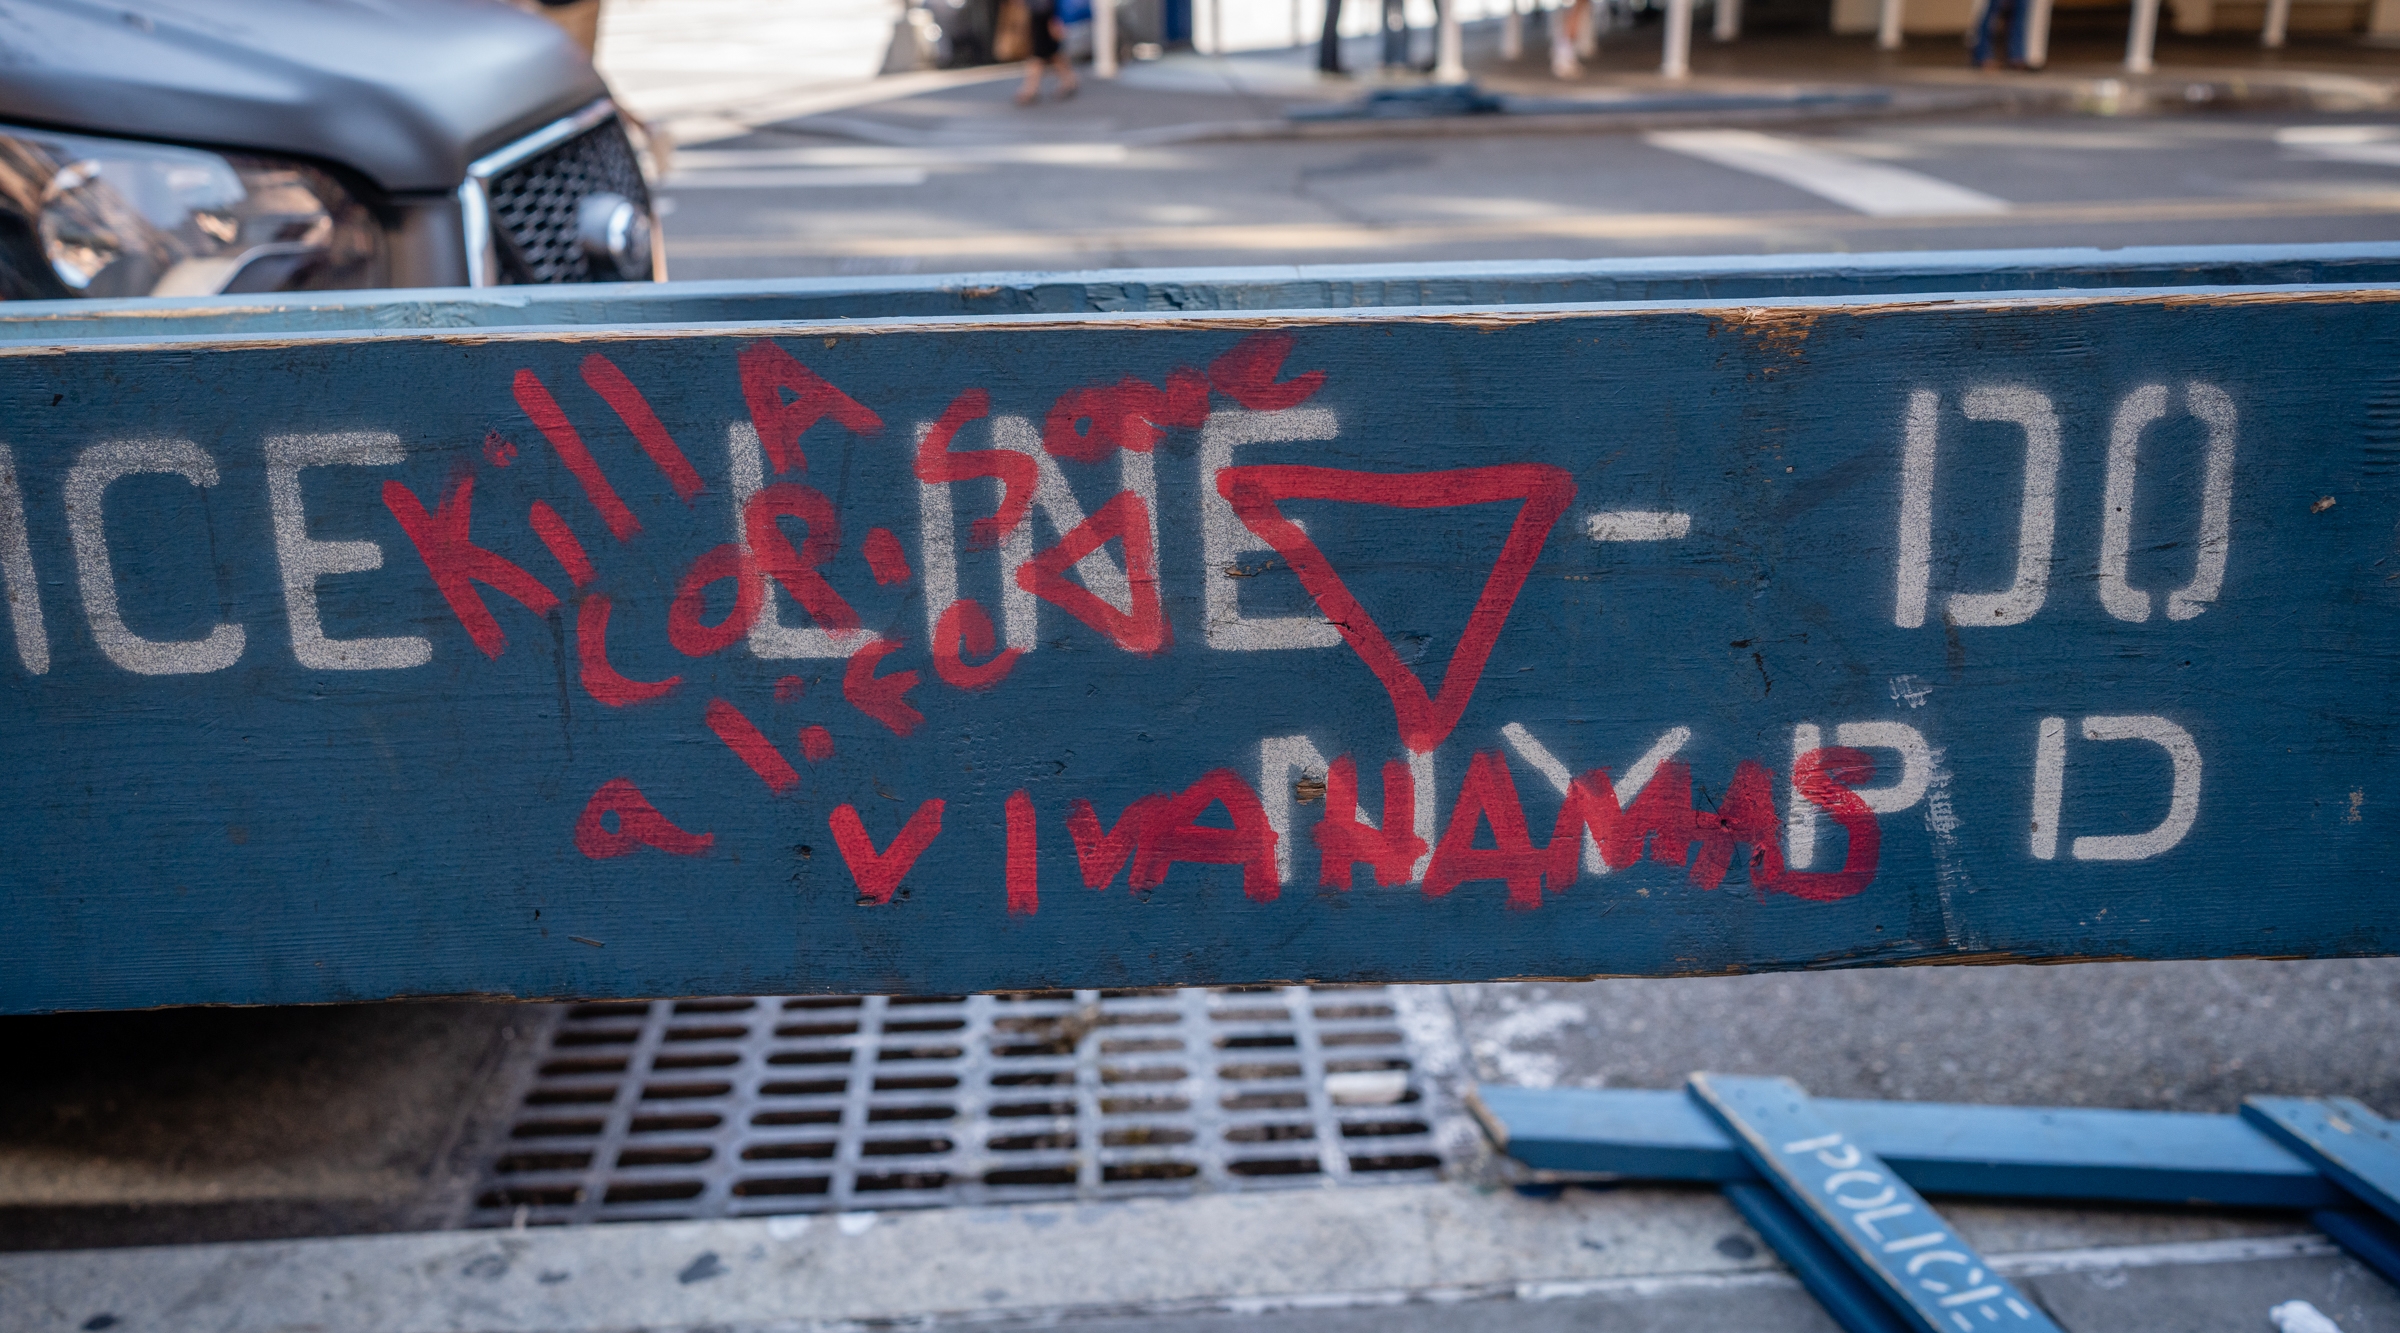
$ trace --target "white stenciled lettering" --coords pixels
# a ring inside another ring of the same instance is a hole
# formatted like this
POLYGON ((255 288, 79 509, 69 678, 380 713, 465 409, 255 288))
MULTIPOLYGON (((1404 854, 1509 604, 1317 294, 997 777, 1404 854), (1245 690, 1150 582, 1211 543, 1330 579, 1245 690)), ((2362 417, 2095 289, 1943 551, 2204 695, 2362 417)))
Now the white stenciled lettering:
MULTIPOLYGON (((1033 507, 1058 535, 1068 534, 1084 524, 1089 516, 1068 484, 1056 460, 1041 447, 1040 434, 1030 420, 1016 415, 992 418, 992 445, 1032 458, 1038 470, 1033 507)), ((1007 646, 1029 652, 1038 646, 1038 597, 1019 582, 1019 571, 1034 559, 1031 516, 1002 537, 1000 550, 1003 637, 1007 646)), ((1129 615, 1135 613, 1134 595, 1125 567, 1102 546, 1072 566, 1087 590, 1129 615)), ((1151 454, 1121 449, 1118 454, 1120 488, 1139 497, 1145 510, 1151 551, 1158 550, 1158 507, 1154 465, 1151 454)))
MULTIPOLYGON (((2014 423, 2024 431, 2026 453, 2015 571, 2009 588, 1993 593, 1952 592, 1945 605, 1947 620, 1962 626, 2006 626, 2024 623, 2039 611, 2046 597, 2055 529, 2060 443, 2059 423, 2049 396, 2021 385, 1971 389, 1962 400, 1963 415, 1970 420, 2014 423)), ((1939 395, 1921 390, 1912 394, 1904 442, 1894 623, 1911 628, 1924 624, 1930 582, 1932 518, 1939 429, 1939 395)))
POLYGON ((77 565, 79 590, 95 640, 104 655, 121 668, 144 675, 199 674, 222 670, 240 659, 247 638, 243 626, 217 623, 203 639, 188 641, 154 641, 133 633, 122 620, 103 516, 103 504, 108 488, 124 476, 151 473, 179 475, 196 487, 212 487, 220 481, 217 465, 197 444, 185 439, 157 438, 104 443, 87 448, 67 475, 64 499, 77 565))
POLYGON ((421 636, 405 636, 332 639, 324 634, 316 585, 324 577, 377 570, 384 564, 384 549, 374 541, 325 541, 309 537, 300 479, 304 469, 339 466, 393 466, 405 461, 405 450, 395 433, 359 432, 269 437, 264 445, 271 516, 294 655, 301 666, 319 670, 405 669, 425 665, 432 657, 431 641, 421 636))
POLYGON ((1969 420, 2013 422, 2023 428, 2026 444, 2025 476, 2021 504, 2016 572, 2010 588, 1998 593, 1952 593, 1948 603, 1948 617, 1958 625, 2012 625, 2024 623, 2037 613, 2045 600, 2055 527, 2057 481, 2060 463, 2060 428, 2048 396, 2025 387, 1972 389, 1964 398, 1964 414, 1969 420))
MULTIPOLYGON (((1903 723, 1872 721, 1840 724, 1835 729, 1835 744, 1846 749, 1895 751, 1901 759, 1899 774, 1884 786, 1852 789, 1867 809, 1879 815, 1907 810, 1924 799, 1932 776, 1933 762, 1930 748, 1920 730, 1903 723)), ((1789 789, 1786 861, 1791 868, 1805 870, 1814 864, 1820 811, 1793 786, 1789 789)), ((1801 723, 1794 727, 1793 769, 1796 776, 1803 757, 1823 746, 1822 730, 1814 723, 1801 723)))
POLYGON ((4 580, 12 631, 20 661, 30 675, 46 674, 50 664, 50 650, 28 534, 25 505, 11 449, 0 444, 0 578, 4 580))
MULTIPOLYGON (((2132 515, 2137 487, 2139 442, 2148 425, 2168 415, 2168 389, 2161 384, 2136 389, 2120 406, 2112 427, 2105 491, 2098 589, 2103 606, 2116 618, 2135 623, 2146 622, 2152 611, 2152 594, 2131 587, 2128 581, 2132 515)), ((2230 397, 2216 386, 2195 382, 2185 386, 2185 409, 2204 423, 2209 436, 2192 580, 2167 595, 2167 616, 2174 621, 2200 616, 2221 591, 2229 546, 2232 473, 2236 440, 2236 413, 2230 397)))
MULTIPOLYGON (((785 619, 788 597, 777 578, 764 578, 763 600, 746 636, 751 655, 763 660, 848 658, 865 640, 863 630, 834 631, 815 624, 793 624, 785 619)), ((765 486, 765 455, 754 425, 742 422, 729 426, 727 436, 729 475, 735 543, 748 550, 746 513, 754 496, 765 486)), ((938 573, 946 570, 955 584, 955 564, 936 561, 929 552, 925 559, 929 607, 946 608, 952 598, 934 598, 938 573)))
MULTIPOLYGON (((1306 736, 1269 737, 1261 740, 1258 790, 1269 827, 1273 830, 1278 882, 1289 884, 1293 881, 1293 858, 1295 802, 1291 776, 1296 772, 1322 783, 1330 769, 1329 761, 1306 736)), ((1361 813, 1358 817, 1372 827, 1376 826, 1361 813)))
MULTIPOLYGON (((1663 734, 1625 773, 1615 785, 1620 809, 1635 799, 1662 765, 1691 740, 1690 728, 1676 727, 1663 734)), ((1562 797, 1568 793, 1572 782, 1571 770, 1521 724, 1513 722, 1503 725, 1502 734, 1514 751, 1539 773, 1562 797)), ((1587 827, 1582 834, 1581 873, 1596 876, 1608 874, 1608 868, 1596 841, 1587 827)))
POLYGON ((1336 414, 1322 408, 1297 408, 1270 412, 1223 410, 1212 414, 1199 439, 1199 495, 1206 644, 1213 649, 1236 651, 1280 650, 1337 647, 1342 641, 1339 631, 1321 616, 1252 617, 1242 614, 1238 596, 1243 558, 1271 551, 1239 519, 1231 505, 1217 490, 1217 474, 1232 463, 1233 450, 1251 444, 1332 440, 1339 434, 1336 414))
MULTIPOLYGON (((2162 717, 2147 715, 2091 716, 2082 719, 2082 736, 2090 742, 2145 740, 2168 752, 2172 772, 2168 812, 2155 827, 2137 834, 2078 836, 2070 846, 2073 859, 2088 861, 2135 861, 2153 858, 2177 846, 2197 822, 2203 763, 2196 742, 2183 727, 2162 717)), ((2037 859, 2055 859, 2064 795, 2066 720, 2043 718, 2038 737, 2034 781, 2032 852, 2037 859)))
POLYGON ((2064 718, 2048 717, 2039 724, 2034 772, 2031 829, 2031 852, 2036 859, 2049 860, 2055 858, 2058 840, 2058 828, 2063 805, 2065 722, 2064 718))
POLYGON ((2189 731, 2161 716, 2090 716, 2083 720, 2083 737, 2091 741, 2147 741, 2167 751, 2173 765, 2169 811, 2157 826, 2141 834, 2076 837, 2071 852, 2077 860, 2134 861, 2155 857, 2174 847, 2187 835, 2197 818, 2203 761, 2189 731))
POLYGON ((1586 518, 1587 537, 1596 542, 1641 542, 1678 540, 1688 537, 1691 526, 1690 514, 1670 511, 1617 510, 1596 512, 1586 518))

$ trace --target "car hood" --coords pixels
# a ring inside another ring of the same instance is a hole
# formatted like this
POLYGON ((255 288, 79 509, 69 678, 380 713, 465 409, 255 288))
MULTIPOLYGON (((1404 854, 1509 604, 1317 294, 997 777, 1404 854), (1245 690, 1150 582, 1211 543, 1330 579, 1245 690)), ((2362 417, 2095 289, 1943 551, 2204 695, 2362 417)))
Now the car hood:
POLYGON ((446 190, 461 183, 470 160, 607 92, 585 56, 555 25, 492 0, 115 0, 0 0, 0 118, 59 129, 308 156, 350 167, 390 191, 446 190))

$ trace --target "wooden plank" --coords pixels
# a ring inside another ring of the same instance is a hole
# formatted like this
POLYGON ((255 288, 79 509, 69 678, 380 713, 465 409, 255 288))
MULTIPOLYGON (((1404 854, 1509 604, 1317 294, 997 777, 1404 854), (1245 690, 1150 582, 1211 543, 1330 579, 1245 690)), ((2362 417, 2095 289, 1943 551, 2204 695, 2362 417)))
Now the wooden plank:
POLYGON ((1739 1214, 1763 1238, 1844 1333, 1906 1333, 1910 1326, 1883 1299, 1880 1293, 1777 1192, 1763 1183, 1735 1182, 1724 1185, 1723 1193, 1739 1214))
POLYGON ((1991 1268, 1891 1169, 1816 1112, 1806 1095, 1791 1080, 1694 1074, 1690 1090, 1724 1123, 1755 1170, 1897 1308, 1928 1333, 1973 1333, 1978 1327, 2051 1331, 2057 1326, 1991 1268))
POLYGON ((359 333, 0 346, 0 580, 11 594, 0 690, 12 839, 0 876, 0 1010, 327 1001, 425 994, 656 995, 1688 973, 1933 961, 2383 953, 2396 948, 2388 665, 2399 649, 2393 290, 2341 289, 2058 294, 1944 302, 1804 301, 359 333))
POLYGON ((1002 315, 1427 307, 1677 300, 1763 300, 2063 289, 2400 283, 2400 245, 2144 247, 1466 263, 1253 266, 1060 273, 1022 272, 346 293, 287 293, 164 300, 13 302, 0 307, 0 341, 424 329, 843 320, 1002 315))
MULTIPOLYGON (((1811 1099, 1816 1112, 1883 1161, 1920 1193, 1947 1195, 2315 1209, 2340 1205, 2347 1197, 2306 1162, 2233 1115, 1828 1099, 1811 1099)), ((1756 1179, 1733 1139, 1712 1116, 1681 1091, 1510 1088, 1485 1084, 1475 1090, 1471 1105, 1504 1151, 1534 1169, 1639 1179, 1723 1182, 1756 1179)))
POLYGON ((2400 1140, 2395 1139, 2393 1125, 2353 1099, 2321 1099, 2257 1096, 2244 1099, 2242 1117, 2313 1165, 2363 1203, 2395 1222, 2400 1222, 2400 1140))
POLYGON ((2400 1228, 2377 1213, 2362 1208, 2327 1208, 2311 1212, 2308 1220, 2352 1256, 2381 1274, 2388 1281, 2400 1286, 2400 1228))

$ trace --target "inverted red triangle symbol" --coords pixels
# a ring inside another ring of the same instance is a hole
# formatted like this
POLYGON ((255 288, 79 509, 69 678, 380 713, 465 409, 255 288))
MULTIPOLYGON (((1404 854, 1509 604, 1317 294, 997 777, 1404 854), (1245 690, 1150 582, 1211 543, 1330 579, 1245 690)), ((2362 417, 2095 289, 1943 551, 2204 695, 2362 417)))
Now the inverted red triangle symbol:
POLYGON ((1544 464, 1507 464, 1486 467, 1404 474, 1383 474, 1305 466, 1268 465, 1225 468, 1218 473, 1217 488, 1243 522, 1292 567, 1322 612, 1382 683, 1393 703, 1403 744, 1414 753, 1430 752, 1455 729, 1480 678, 1499 633, 1555 523, 1573 499, 1575 487, 1567 470, 1544 464), (1310 538, 1280 511, 1280 502, 1294 499, 1334 501, 1413 509, 1454 507, 1515 499, 1524 501, 1448 664, 1440 690, 1431 697, 1310 538))
POLYGON ((1170 644, 1171 632, 1162 610, 1148 508, 1137 492, 1122 491, 1048 549, 1032 557, 1017 569, 1016 580, 1022 589, 1055 604, 1128 651, 1148 655, 1170 644), (1125 569, 1131 607, 1125 612, 1064 576, 1069 570, 1113 539, 1122 540, 1126 555, 1125 569))

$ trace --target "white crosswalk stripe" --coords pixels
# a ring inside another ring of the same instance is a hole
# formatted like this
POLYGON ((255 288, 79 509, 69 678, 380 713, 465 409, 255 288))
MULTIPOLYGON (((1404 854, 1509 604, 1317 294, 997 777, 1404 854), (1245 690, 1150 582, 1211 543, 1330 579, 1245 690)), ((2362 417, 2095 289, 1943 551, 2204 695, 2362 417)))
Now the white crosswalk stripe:
POLYGON ((1862 160, 1794 140, 1743 130, 1655 131, 1646 137, 1653 146, 1782 182, 1869 216, 1987 214, 2007 212, 2009 204, 1997 197, 1911 170, 1862 160))

